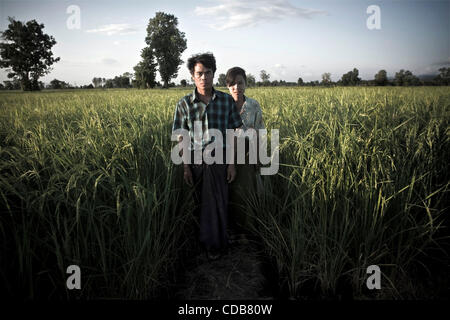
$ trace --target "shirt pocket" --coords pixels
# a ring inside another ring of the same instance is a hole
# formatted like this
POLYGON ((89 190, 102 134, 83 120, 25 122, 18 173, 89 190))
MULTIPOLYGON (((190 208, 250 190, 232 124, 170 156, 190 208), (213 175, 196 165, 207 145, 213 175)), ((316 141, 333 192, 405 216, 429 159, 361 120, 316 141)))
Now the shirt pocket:
POLYGON ((189 130, 193 130, 195 121, 199 121, 203 122, 205 117, 205 108, 203 105, 199 104, 194 104, 192 108, 190 108, 188 116, 188 121, 187 121, 189 128, 189 130))

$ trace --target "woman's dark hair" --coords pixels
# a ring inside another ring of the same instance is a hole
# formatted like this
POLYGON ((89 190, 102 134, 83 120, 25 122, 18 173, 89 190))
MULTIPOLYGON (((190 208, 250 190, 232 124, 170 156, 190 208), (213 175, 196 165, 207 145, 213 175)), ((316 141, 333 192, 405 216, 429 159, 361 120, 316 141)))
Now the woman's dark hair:
POLYGON ((245 83, 247 83, 246 75, 245 70, 239 67, 233 67, 227 71, 226 78, 226 82, 227 86, 230 86, 235 84, 235 80, 238 75, 241 75, 244 79, 245 83))
POLYGON ((187 62, 187 66, 191 74, 195 73, 194 72, 195 64, 199 63, 203 64, 206 68, 211 68, 214 74, 216 71, 216 62, 215 58, 213 54, 209 52, 205 52, 207 53, 198 54, 194 55, 189 58, 187 62))

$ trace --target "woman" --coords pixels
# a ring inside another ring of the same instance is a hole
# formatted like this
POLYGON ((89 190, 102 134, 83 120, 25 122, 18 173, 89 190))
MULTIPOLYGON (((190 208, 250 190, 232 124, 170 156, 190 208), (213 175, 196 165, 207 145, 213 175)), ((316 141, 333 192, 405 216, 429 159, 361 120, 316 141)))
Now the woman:
MULTIPOLYGON (((236 164, 236 171, 237 173, 235 181, 230 185, 230 208, 229 212, 230 216, 230 242, 245 240, 245 235, 249 230, 249 220, 245 208, 246 207, 245 200, 246 195, 256 192, 257 183, 257 179, 260 179, 258 165, 249 163, 249 138, 237 138, 240 139, 246 139, 245 143, 246 147, 245 164, 236 164)), ((227 71, 226 78, 226 83, 230 93, 235 101, 237 110, 241 116, 243 124, 243 130, 246 131, 251 128, 255 129, 257 134, 259 129, 265 129, 259 102, 244 95, 246 86, 246 73, 241 67, 233 67, 227 71)), ((256 140, 254 146, 258 145, 256 140)))

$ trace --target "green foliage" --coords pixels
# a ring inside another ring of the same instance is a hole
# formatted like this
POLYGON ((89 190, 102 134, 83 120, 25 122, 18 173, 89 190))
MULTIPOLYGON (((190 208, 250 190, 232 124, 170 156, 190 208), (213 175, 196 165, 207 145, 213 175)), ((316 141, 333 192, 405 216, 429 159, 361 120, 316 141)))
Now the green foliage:
POLYGON ((123 75, 119 76, 115 76, 115 77, 111 79, 99 78, 93 78, 92 82, 93 82, 95 87, 114 88, 131 88, 132 84, 132 74, 126 71, 123 75))
POLYGON ((440 74, 436 77, 436 81, 441 85, 450 85, 450 67, 443 67, 439 69, 440 74))
POLYGON ((69 83, 68 85, 66 82, 58 80, 59 79, 53 79, 50 83, 50 88, 53 89, 64 89, 69 87, 69 83))
POLYGON ((247 87, 254 87, 256 84, 256 80, 254 75, 253 77, 253 75, 249 73, 249 74, 245 75, 247 76, 247 87))
POLYGON ((154 51, 149 47, 145 47, 145 48, 141 50, 141 54, 142 60, 134 67, 135 77, 135 86, 139 88, 154 88, 156 84, 156 71, 157 65, 155 61, 154 51))
POLYGON ((0 101, 0 129, 1 135, 0 166, 0 285, 6 296, 31 299, 48 297, 57 299, 81 297, 88 298, 122 298, 145 299, 164 296, 174 274, 176 258, 186 247, 186 238, 190 236, 186 224, 191 222, 191 205, 189 193, 182 194, 182 176, 170 159, 170 132, 173 108, 181 92, 173 92, 169 97, 166 90, 102 91, 72 91, 17 95, 2 94, 0 101), (66 268, 72 264, 80 265, 82 275, 82 290, 74 293, 65 288, 66 268))
POLYGON ((265 193, 247 195, 247 209, 255 223, 254 229, 272 257, 279 276, 279 286, 287 289, 292 298, 307 299, 311 293, 303 291, 305 286, 314 287, 318 298, 338 297, 346 286, 355 298, 376 298, 378 294, 365 292, 366 268, 373 264, 381 266, 383 289, 378 297, 390 299, 426 297, 420 290, 420 279, 416 278, 414 272, 422 262, 417 260, 418 256, 442 249, 439 245, 445 232, 443 221, 448 220, 450 177, 446 162, 450 155, 450 143, 448 132, 450 96, 447 88, 337 88, 249 89, 247 94, 261 103, 266 127, 280 130, 280 169, 277 175, 263 177, 265 193))
POLYGON ((56 43, 55 38, 42 32, 44 25, 36 23, 36 20, 32 20, 25 23, 12 19, 14 18, 8 17, 9 22, 8 29, 1 33, 1 37, 4 42, 0 43, 0 67, 5 68, 9 68, 8 78, 12 78, 19 77, 22 90, 40 90, 38 79, 51 71, 50 67, 61 58, 54 58, 51 49, 56 43))
POLYGON ((226 75, 222 73, 223 74, 219 74, 217 82, 218 87, 219 86, 224 87, 228 86, 226 84, 226 75))
POLYGON ((268 83, 270 78, 270 74, 268 74, 265 70, 261 70, 260 73, 260 77, 263 83, 268 83))
POLYGON ((386 70, 380 70, 375 76, 375 84, 381 86, 383 86, 387 84, 388 82, 387 74, 386 70))
POLYGON ((164 83, 164 88, 167 88, 171 79, 176 78, 179 67, 183 62, 181 59, 181 55, 187 47, 185 35, 184 33, 178 30, 178 19, 173 15, 162 12, 157 12, 154 18, 150 19, 147 28, 147 36, 145 40, 154 57, 156 57, 161 78, 164 83))
POLYGON ((356 85, 360 83, 361 79, 358 77, 359 73, 358 69, 354 68, 353 71, 350 71, 342 76, 341 80, 341 84, 345 86, 349 85, 352 86, 356 85))
MULTIPOLYGON (((170 136, 174 107, 179 98, 192 90, 187 88, 179 90, 103 90, 30 93, 0 93, 0 285, 5 295, 32 298, 116 298, 149 299, 167 296, 176 268, 189 245, 195 242, 192 198, 188 190, 183 189, 182 173, 170 160, 171 143, 170 136), (82 271, 82 290, 76 293, 65 289, 66 266, 78 264, 82 271)), ((256 195, 248 194, 246 205, 255 222, 253 228, 276 267, 280 286, 286 287, 293 298, 302 298, 302 287, 310 282, 322 296, 337 297, 343 283, 351 287, 356 297, 363 296, 367 265, 378 264, 382 271, 382 293, 384 298, 414 298, 418 292, 412 272, 419 254, 428 254, 431 245, 439 247, 441 239, 436 235, 442 228, 442 217, 448 216, 450 181, 448 162, 450 157, 449 120, 450 93, 448 87, 418 88, 389 87, 383 88, 295 88, 248 88, 246 94, 260 103, 267 129, 280 129, 280 169, 277 175, 263 177, 264 191, 256 195)))
POLYGON ((394 81, 397 86, 412 86, 419 85, 420 81, 417 77, 413 75, 411 71, 401 69, 400 71, 395 74, 395 76, 394 81))
POLYGON ((20 80, 16 79, 11 80, 13 81, 4 81, 4 88, 7 90, 19 90, 21 89, 21 85, 20 80))
POLYGON ((95 77, 92 79, 92 83, 93 83, 95 88, 100 87, 102 86, 105 81, 104 78, 99 77, 95 77))
POLYGON ((321 84, 326 85, 326 86, 331 84, 332 83, 331 78, 331 73, 326 73, 322 74, 322 80, 321 84))

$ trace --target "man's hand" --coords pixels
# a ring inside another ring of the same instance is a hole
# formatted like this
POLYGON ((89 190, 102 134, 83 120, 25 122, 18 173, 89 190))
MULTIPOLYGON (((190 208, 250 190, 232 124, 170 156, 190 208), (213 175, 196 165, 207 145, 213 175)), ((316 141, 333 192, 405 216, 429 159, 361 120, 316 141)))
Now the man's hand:
POLYGON ((230 183, 234 181, 236 176, 236 171, 235 164, 229 164, 227 170, 227 179, 228 183, 230 183))
POLYGON ((193 179, 192 172, 189 166, 190 165, 184 165, 184 180, 189 186, 193 186, 193 179))

